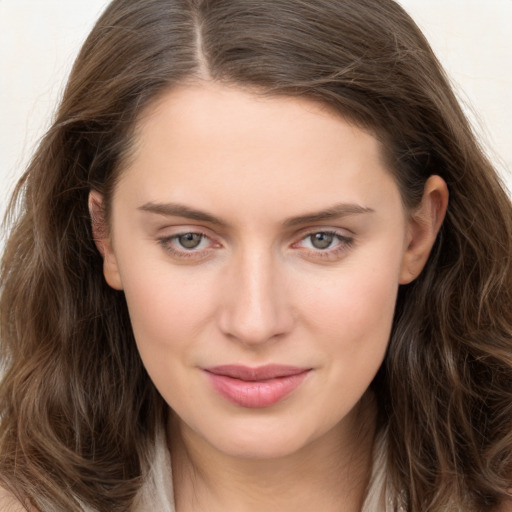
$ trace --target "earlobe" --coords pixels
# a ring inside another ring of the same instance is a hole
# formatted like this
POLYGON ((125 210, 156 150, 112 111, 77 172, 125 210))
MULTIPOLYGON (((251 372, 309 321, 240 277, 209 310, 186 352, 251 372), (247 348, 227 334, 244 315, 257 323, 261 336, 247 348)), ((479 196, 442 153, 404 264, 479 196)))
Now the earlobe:
POLYGON ((408 225, 406 248, 403 257, 399 284, 408 284, 418 277, 426 263, 446 213, 449 195, 447 185, 441 177, 434 175, 429 178, 425 185, 424 192, 420 206, 411 214, 408 225))
POLYGON ((89 194, 88 204, 90 215, 92 232, 95 244, 103 259, 103 271, 106 282, 113 288, 119 290, 123 289, 121 278, 115 254, 110 237, 105 215, 102 196, 98 191, 91 190, 89 194))

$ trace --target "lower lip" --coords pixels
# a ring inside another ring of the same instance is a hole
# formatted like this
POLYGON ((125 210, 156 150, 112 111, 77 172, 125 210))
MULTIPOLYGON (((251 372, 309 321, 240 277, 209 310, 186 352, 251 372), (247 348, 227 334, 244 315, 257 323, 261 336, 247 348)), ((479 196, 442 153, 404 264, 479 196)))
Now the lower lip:
POLYGON ((260 381, 246 381, 222 375, 206 372, 214 389, 224 398, 230 402, 239 406, 250 408, 262 408, 271 406, 281 401, 295 390, 304 380, 309 372, 308 370, 296 374, 260 381))

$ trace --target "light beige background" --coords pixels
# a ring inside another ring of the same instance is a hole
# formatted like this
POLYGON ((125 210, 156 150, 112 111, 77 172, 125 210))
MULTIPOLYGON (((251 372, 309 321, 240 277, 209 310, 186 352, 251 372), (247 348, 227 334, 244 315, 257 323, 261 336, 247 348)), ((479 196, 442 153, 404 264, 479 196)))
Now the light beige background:
MULTIPOLYGON (((26 164, 38 140, 47 128, 74 58, 80 46, 97 17, 108 2, 104 0, 0 0, 0 215, 4 211, 9 193, 26 164)), ((402 5, 406 8, 426 34, 457 88, 460 97, 467 108, 471 118, 486 147, 512 190, 512 29, 512 0, 401 0, 402 5)))

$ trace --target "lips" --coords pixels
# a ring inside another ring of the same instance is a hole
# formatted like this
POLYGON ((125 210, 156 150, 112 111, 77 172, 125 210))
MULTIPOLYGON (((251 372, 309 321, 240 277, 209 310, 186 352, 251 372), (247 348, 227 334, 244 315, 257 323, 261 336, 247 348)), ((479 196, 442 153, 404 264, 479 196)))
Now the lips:
POLYGON ((214 390, 225 399, 238 406, 249 408, 263 408, 276 404, 292 393, 304 380, 312 369, 284 365, 268 365, 256 368, 238 365, 224 365, 206 368, 204 370, 214 390))

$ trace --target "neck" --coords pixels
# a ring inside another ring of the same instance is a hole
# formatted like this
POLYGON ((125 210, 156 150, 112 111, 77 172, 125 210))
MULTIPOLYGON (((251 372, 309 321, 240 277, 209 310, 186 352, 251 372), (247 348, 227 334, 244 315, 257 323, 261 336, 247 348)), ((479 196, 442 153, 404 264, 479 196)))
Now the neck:
POLYGON ((375 405, 372 399, 364 399, 340 424, 295 452, 279 458, 261 459, 234 457, 219 451, 177 419, 171 423, 170 433, 176 508, 177 512, 188 512, 194 510, 207 510, 212 512, 230 510, 240 510, 251 512, 321 510, 325 512, 360 512, 371 470, 372 449, 375 426, 375 405))

